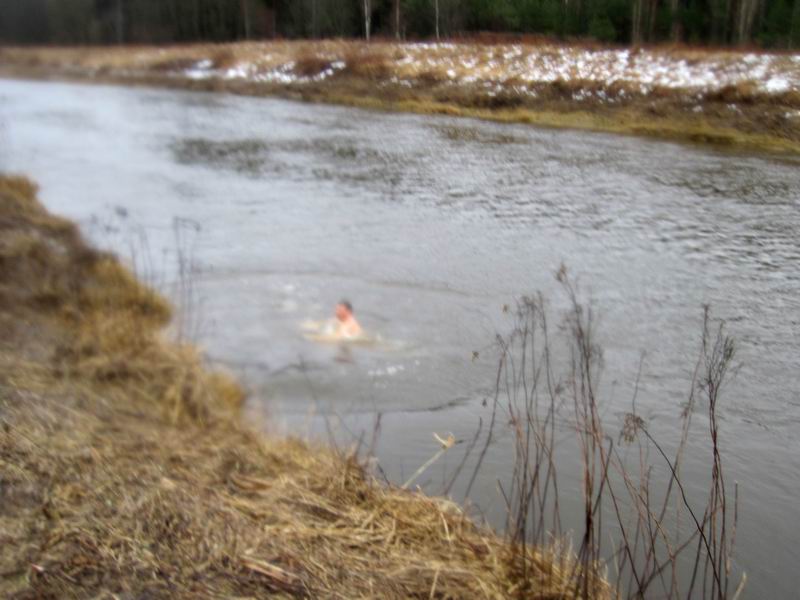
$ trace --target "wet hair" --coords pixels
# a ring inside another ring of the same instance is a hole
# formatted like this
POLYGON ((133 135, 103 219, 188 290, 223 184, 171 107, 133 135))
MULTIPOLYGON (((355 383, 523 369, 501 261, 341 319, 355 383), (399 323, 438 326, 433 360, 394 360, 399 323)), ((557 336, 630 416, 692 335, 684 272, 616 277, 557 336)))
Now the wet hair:
POLYGON ((348 311, 352 313, 353 311, 353 307, 349 300, 343 299, 339 301, 339 304, 345 307, 348 311))

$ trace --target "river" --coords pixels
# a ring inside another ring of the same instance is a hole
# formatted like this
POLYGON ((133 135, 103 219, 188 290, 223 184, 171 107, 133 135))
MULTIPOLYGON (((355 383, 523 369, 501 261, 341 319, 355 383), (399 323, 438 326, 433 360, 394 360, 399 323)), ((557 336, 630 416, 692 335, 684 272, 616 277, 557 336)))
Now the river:
MULTIPOLYGON (((709 304, 737 341, 737 370, 724 392, 719 411, 726 478, 738 481, 740 502, 735 571, 749 575, 744 598, 791 598, 796 594, 800 509, 800 162, 634 138, 439 117, 387 113, 220 94, 0 79, 0 171, 25 173, 41 185, 41 197, 50 210, 78 221, 90 238, 135 263, 138 272, 187 309, 183 332, 204 346, 212 359, 234 370, 252 391, 246 416, 258 427, 319 436, 329 426, 341 444, 364 431, 368 442, 378 412, 381 416, 376 455, 387 476, 400 483, 438 450, 433 432, 468 440, 491 409, 482 400, 493 391, 496 360, 489 347, 512 323, 502 309, 523 294, 542 291, 557 316, 565 301, 553 274, 565 263, 598 317, 597 338, 604 348, 603 413, 608 429, 617 430, 628 407, 644 354, 637 408, 665 444, 679 437, 680 415, 699 347, 703 304, 709 304), (340 297, 350 298, 363 325, 384 341, 376 347, 343 351, 304 339, 300 323, 328 317, 340 297)), ((490 452, 471 497, 496 525, 502 522, 496 482, 508 475, 512 458, 500 444, 490 452)), ((462 444, 424 473, 416 483, 436 494, 458 462, 462 444)), ((690 493, 703 491, 711 466, 700 460, 687 462, 684 473, 690 493)), ((565 501, 580 504, 577 484, 565 501)))

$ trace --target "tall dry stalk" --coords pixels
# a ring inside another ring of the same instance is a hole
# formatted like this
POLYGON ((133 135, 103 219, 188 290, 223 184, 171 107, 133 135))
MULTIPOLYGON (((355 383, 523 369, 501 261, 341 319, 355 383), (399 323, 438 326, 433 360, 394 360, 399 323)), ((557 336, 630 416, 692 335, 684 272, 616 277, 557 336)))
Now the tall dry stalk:
POLYGON ((498 483, 507 506, 506 531, 529 589, 534 590, 539 582, 524 572, 530 547, 545 548, 565 540, 557 456, 561 447, 580 456, 582 504, 580 524, 576 532, 574 561, 563 557, 559 567, 569 571, 569 597, 597 597, 606 594, 604 575, 614 582, 616 596, 629 598, 660 597, 672 598, 695 597, 722 599, 733 595, 731 560, 735 537, 738 489, 731 504, 724 476, 718 415, 720 391, 732 365, 735 347, 722 322, 715 326, 708 308, 704 309, 701 347, 682 417, 681 435, 672 457, 654 437, 636 408, 641 364, 631 404, 618 435, 606 431, 600 408, 599 381, 603 366, 603 351, 596 342, 594 313, 580 302, 578 290, 562 268, 557 275, 569 305, 555 340, 551 334, 546 306, 542 296, 524 297, 517 303, 514 330, 496 340, 500 355, 489 429, 466 490, 468 494, 490 445, 500 436, 499 425, 507 416, 513 442, 514 460, 510 481, 498 483), (681 478, 681 467, 688 442, 692 417, 698 405, 707 408, 710 476, 704 507, 698 497, 689 495, 681 478), (633 447, 639 464, 631 468, 622 447, 633 447), (568 359, 560 372, 553 357, 556 349, 568 359))

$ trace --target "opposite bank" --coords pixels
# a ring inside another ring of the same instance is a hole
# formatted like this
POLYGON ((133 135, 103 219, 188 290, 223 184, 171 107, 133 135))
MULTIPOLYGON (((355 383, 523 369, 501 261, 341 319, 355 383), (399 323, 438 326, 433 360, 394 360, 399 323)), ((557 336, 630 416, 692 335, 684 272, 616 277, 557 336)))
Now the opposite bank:
POLYGON ((0 48, 0 76, 53 77, 90 81, 145 84, 256 95, 273 95, 309 101, 337 103, 368 108, 468 116, 500 121, 638 135, 751 150, 800 154, 800 55, 683 48, 627 49, 547 43, 523 44, 362 42, 337 40, 325 41, 270 42, 158 47, 0 48))

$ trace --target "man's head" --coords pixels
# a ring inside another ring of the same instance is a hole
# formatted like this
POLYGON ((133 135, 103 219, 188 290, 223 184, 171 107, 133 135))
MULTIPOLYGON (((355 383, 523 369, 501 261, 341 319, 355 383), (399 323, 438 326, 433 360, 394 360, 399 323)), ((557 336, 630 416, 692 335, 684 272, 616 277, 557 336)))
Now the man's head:
POLYGON ((335 307, 335 312, 336 318, 340 321, 345 321, 352 316, 353 312, 353 308, 351 303, 347 300, 342 299, 335 307))

